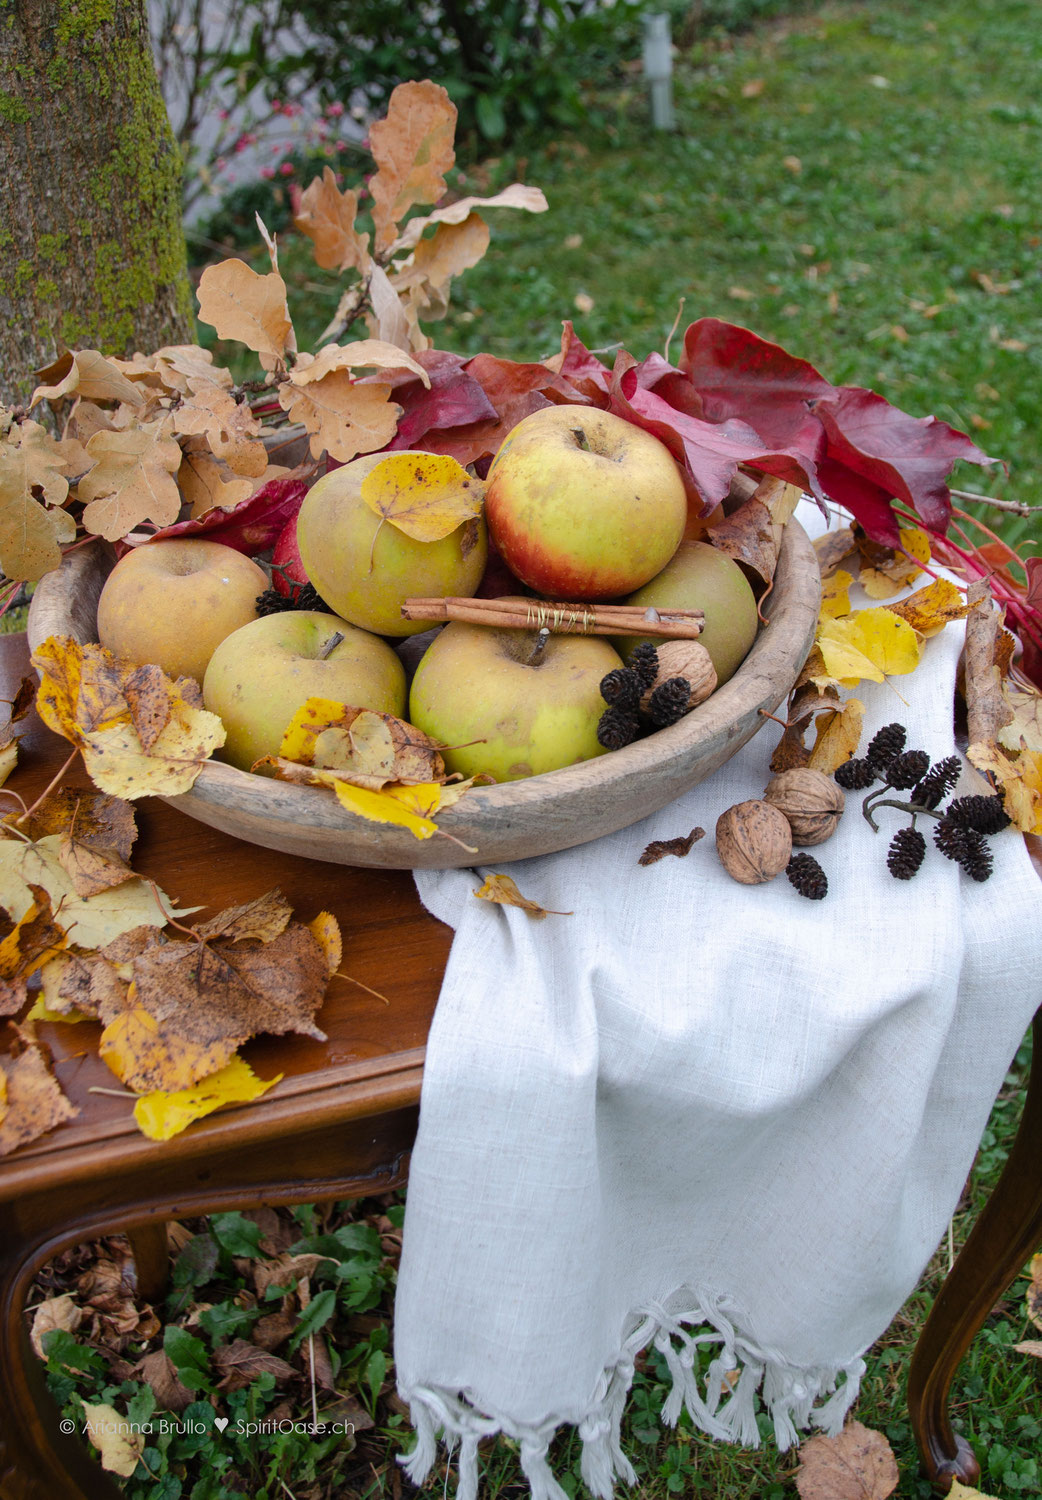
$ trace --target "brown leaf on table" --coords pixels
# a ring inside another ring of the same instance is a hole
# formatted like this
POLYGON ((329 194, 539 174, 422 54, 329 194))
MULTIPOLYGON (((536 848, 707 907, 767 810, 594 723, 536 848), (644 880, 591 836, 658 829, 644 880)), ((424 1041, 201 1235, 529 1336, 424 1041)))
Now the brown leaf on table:
POLYGON ((219 1346, 214 1350, 213 1363, 221 1378, 216 1389, 226 1393, 239 1390, 250 1385, 261 1374, 272 1374, 278 1381, 290 1378, 296 1373, 291 1365, 279 1357, 240 1337, 228 1344, 219 1346))
POLYGON ((310 436, 310 450, 315 459, 326 453, 345 464, 360 454, 379 450, 393 438, 402 408, 389 399, 391 387, 386 384, 356 383, 347 370, 339 369, 305 386, 284 382, 279 388, 279 401, 292 422, 301 422, 310 436))
POLYGON ((687 855, 694 844, 706 834, 704 829, 696 826, 688 835, 666 840, 660 840, 649 842, 637 861, 642 866, 650 866, 668 855, 683 857, 687 855))
POLYGON ((198 285, 199 319, 214 327, 219 337, 240 342, 264 359, 282 362, 288 349, 292 348, 293 330, 288 308, 285 282, 277 272, 258 274, 236 257, 204 269, 198 285))
POLYGON ((802 1500, 887 1500, 900 1481, 897 1463, 889 1443, 883 1434, 870 1429, 855 1421, 850 1421, 835 1438, 817 1434, 802 1445, 795 1484, 802 1500))
POLYGON ((135 878, 135 871, 111 848, 95 847, 77 835, 66 832, 60 835, 58 859, 68 874, 78 895, 86 899, 135 878))
POLYGON ((152 1390, 159 1410, 180 1414, 195 1400, 195 1394, 180 1382, 176 1366, 164 1349, 160 1348, 144 1355, 133 1368, 132 1377, 146 1383, 152 1390))
POLYGON ((73 395, 92 401, 117 401, 136 405, 141 403, 143 396, 134 383, 123 374, 116 363, 95 350, 85 349, 64 354, 48 368, 40 372, 44 380, 52 380, 53 384, 42 384, 34 390, 30 404, 31 408, 44 399, 54 402, 73 395))
POLYGON ((393 453, 375 465, 362 481, 359 495, 368 508, 409 537, 422 542, 433 542, 448 536, 466 522, 480 515, 484 499, 485 484, 470 475, 456 459, 447 455, 404 453, 393 453))
POLYGON ((18 740, 10 736, 0 744, 0 787, 4 784, 16 766, 18 757, 18 740))
POLYGON ((195 929, 203 939, 223 938, 230 942, 248 939, 270 942, 284 931, 292 917, 292 908, 280 890, 276 888, 253 900, 228 908, 209 921, 196 925, 195 929))
POLYGON ((571 912, 560 912, 547 909, 524 897, 511 877, 498 873, 487 876, 481 888, 473 891, 475 897, 498 904, 519 907, 535 920, 541 920, 550 915, 571 915, 571 912))
POLYGON ((859 581, 866 594, 873 599, 890 599, 922 573, 921 564, 928 562, 931 554, 930 542, 927 533, 919 528, 902 528, 899 532, 901 549, 885 547, 867 537, 859 537, 858 548, 862 556, 859 581))
POLYGON ((825 533, 814 540, 813 546, 817 555, 821 577, 824 579, 830 576, 842 562, 856 550, 856 543, 853 528, 848 525, 825 533))
POLYGON ((93 848, 111 849, 123 860, 128 860, 137 834, 135 810, 126 800, 93 790, 60 786, 50 793, 32 812, 28 819, 21 821, 18 811, 5 816, 0 828, 3 834, 3 824, 17 823, 18 828, 35 840, 64 833, 74 829, 77 839, 93 848))
POLYGON ((34 678, 23 677, 10 706, 10 722, 15 723, 26 717, 31 710, 35 701, 37 683, 34 678))
POLYGON ((183 454, 173 434, 173 419, 168 415, 155 421, 143 423, 123 432, 97 432, 86 445, 93 465, 77 484, 77 498, 87 502, 82 522, 89 531, 115 542, 147 520, 164 527, 176 521, 182 500, 175 479, 183 454))
POLYGON ((833 712, 840 707, 840 695, 835 687, 821 689, 811 680, 798 681, 790 697, 787 710, 787 725, 770 759, 770 769, 775 774, 791 769, 805 767, 809 764, 811 752, 804 742, 804 737, 816 714, 823 711, 833 712))
POLYGON ((33 902, 21 918, 0 942, 0 978, 11 981, 19 977, 27 978, 67 945, 66 931, 55 920, 48 891, 39 885, 29 884, 33 902))
POLYGON ((48 1069, 44 1054, 40 1047, 23 1039, 17 1056, 0 1056, 0 1099, 7 1104, 0 1114, 0 1156, 6 1155, 80 1113, 64 1095, 57 1081, 48 1069))
POLYGON ((368 267, 369 257, 368 251, 369 235, 361 233, 355 227, 358 208, 358 194, 354 191, 340 192, 332 168, 325 166, 321 177, 316 177, 302 194, 293 221, 294 227, 312 241, 314 259, 320 268, 342 272, 355 267, 364 274, 368 267))
POLYGON ((0 1017, 15 1016, 26 1004, 28 1000, 28 992, 27 981, 24 976, 18 976, 11 980, 0 979, 0 1017))
POLYGON ((29 1335, 31 1344, 38 1357, 44 1361, 47 1356, 42 1342, 44 1334, 57 1329, 74 1333, 83 1321, 84 1311, 67 1292, 45 1299, 33 1308, 33 1318, 29 1335))
POLYGON ((52 436, 37 422, 24 422, 0 444, 0 567, 8 578, 36 581, 61 563, 61 545, 74 540, 76 528, 75 520, 63 507, 69 491, 65 460, 52 436))
POLYGON ((398 84, 392 93, 385 118, 373 124, 369 133, 370 149, 378 168, 368 184, 373 200, 373 220, 376 233, 375 249, 383 251, 395 240, 396 226, 414 204, 436 204, 446 191, 445 173, 451 169, 455 159, 453 145, 457 112, 444 88, 428 80, 398 84))

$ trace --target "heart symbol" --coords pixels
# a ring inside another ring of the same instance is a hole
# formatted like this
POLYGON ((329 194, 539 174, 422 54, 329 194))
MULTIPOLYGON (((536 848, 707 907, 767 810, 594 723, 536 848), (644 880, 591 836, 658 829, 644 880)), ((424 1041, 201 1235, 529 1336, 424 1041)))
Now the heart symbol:
POLYGON ((214 1425, 222 1434, 227 1427, 229 1422, 229 1417, 215 1417, 214 1425))

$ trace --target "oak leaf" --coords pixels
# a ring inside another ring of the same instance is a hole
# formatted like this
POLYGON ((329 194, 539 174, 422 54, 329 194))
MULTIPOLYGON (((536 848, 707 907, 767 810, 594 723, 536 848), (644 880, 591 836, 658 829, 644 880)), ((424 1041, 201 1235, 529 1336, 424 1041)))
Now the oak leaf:
POLYGON ((455 225, 462 224, 476 208, 511 207, 538 213, 546 211, 549 205, 541 189, 520 183, 514 183, 491 197, 466 197, 424 216, 414 216, 404 227, 398 238, 391 247, 391 254, 416 247, 427 227, 440 224, 455 225))
POLYGON ((256 487, 256 480, 248 478, 235 478, 227 466, 216 462, 210 451, 186 446, 177 476, 178 486, 184 498, 191 505, 191 518, 198 518, 219 507, 227 511, 251 497, 256 487))
POLYGON ((921 642, 910 625, 885 607, 857 610, 842 618, 824 620, 819 626, 816 641, 829 675, 844 686, 852 686, 864 679, 881 682, 889 675, 904 675, 914 670, 921 656, 921 642))
POLYGON ((344 464, 360 454, 379 450, 393 438, 401 408, 390 399, 390 385, 355 382, 347 370, 337 369, 318 380, 302 385, 286 381, 279 388, 279 402, 292 421, 301 423, 310 436, 310 450, 315 459, 326 453, 344 464))
POLYGON ((333 344, 323 347, 315 356, 301 354, 289 378, 293 385, 306 385, 322 379, 336 370, 368 368, 409 372, 418 376, 426 387, 430 387, 430 377, 424 366, 397 346, 379 339, 361 339, 344 346, 333 344))
POLYGON ((56 382, 51 385, 40 385, 33 392, 30 407, 45 399, 55 402, 73 395, 87 400, 124 402, 136 406, 144 400, 143 393, 120 370, 117 364, 96 350, 86 349, 65 354, 42 374, 56 382))
POLYGON ((815 1435, 801 1446, 796 1484, 801 1500, 887 1500, 900 1481, 895 1456, 885 1435, 851 1420, 836 1437, 815 1435))
POLYGON ((247 402, 240 402, 228 391, 215 382, 192 379, 190 393, 172 413, 173 430, 180 435, 205 437, 214 456, 238 475, 257 478, 264 473, 268 463, 267 451, 263 443, 256 440, 263 424, 253 413, 247 402))
POLYGON ((18 1056, 0 1056, 0 1096, 6 1105, 0 1116, 0 1156, 6 1155, 53 1129, 80 1112, 71 1104, 48 1069, 44 1054, 40 1047, 20 1038, 18 1056))
POLYGON ((123 432, 97 432, 85 445, 93 464, 77 485, 78 499, 88 502, 82 516, 86 529, 111 541, 119 540, 146 520, 163 527, 176 520, 182 500, 174 478, 181 463, 181 448, 173 436, 173 419, 169 415, 159 420, 142 424, 123 432))
POLYGON ((61 563, 61 544, 72 541, 76 533, 75 519, 62 507, 68 495, 67 459, 52 436, 37 422, 25 421, 0 446, 0 567, 8 578, 34 582, 61 563), (35 498, 34 489, 39 491, 42 499, 35 498))
POLYGON ((236 340, 266 360, 282 362, 293 341, 293 331, 288 308, 285 281, 274 271, 262 275, 254 272, 241 260, 232 258, 203 270, 198 287, 199 319, 214 327, 220 338, 236 340))
POLYGON ((523 896, 511 877, 501 874, 490 874, 479 889, 475 889, 473 893, 477 898, 500 904, 514 906, 523 910, 536 921, 544 919, 549 915, 571 915, 571 912, 555 912, 545 908, 523 896))
POLYGON ((446 191, 445 175, 455 163, 453 144, 457 115, 446 89, 428 80, 398 84, 392 93, 385 118, 371 126, 369 137, 370 150, 378 168, 367 184, 372 195, 377 251, 385 250, 395 240, 395 228, 410 208, 419 203, 436 204, 446 191))
POLYGON ((212 382, 226 389, 230 389, 234 383, 230 371, 214 364, 212 352, 197 345, 162 346, 150 357, 165 388, 185 394, 189 391, 191 382, 200 380, 212 382))
POLYGON ((390 455, 375 466, 362 480, 360 494, 364 503, 375 513, 415 540, 432 543, 446 537, 467 521, 480 515, 484 497, 484 484, 470 475, 456 459, 446 455, 408 453, 390 455))
POLYGON ((361 233, 355 227, 358 208, 358 194, 352 190, 340 192, 332 168, 325 166, 321 177, 316 177, 302 194, 293 219, 294 227, 312 241, 314 258, 320 268, 341 272, 355 267, 365 274, 369 261, 369 235, 361 233))
POLYGON ((139 1097, 135 1103, 133 1112, 135 1121, 142 1133, 152 1140, 168 1140, 185 1129, 189 1124, 224 1106, 253 1102, 282 1079, 282 1073, 269 1080, 260 1080, 241 1056, 235 1055, 221 1068, 184 1089, 171 1092, 157 1090, 139 1097))
POLYGON ((368 293, 371 310, 366 322, 376 337, 408 351, 424 351, 429 347, 429 341, 420 328, 416 309, 401 300, 386 271, 374 262, 368 274, 368 293))
POLYGON ((451 281, 459 274, 479 263, 488 249, 490 238, 488 226, 475 212, 458 224, 439 224, 433 237, 419 240, 409 263, 391 279, 397 294, 409 293, 418 315, 431 319, 444 318, 448 305, 448 291, 451 281))

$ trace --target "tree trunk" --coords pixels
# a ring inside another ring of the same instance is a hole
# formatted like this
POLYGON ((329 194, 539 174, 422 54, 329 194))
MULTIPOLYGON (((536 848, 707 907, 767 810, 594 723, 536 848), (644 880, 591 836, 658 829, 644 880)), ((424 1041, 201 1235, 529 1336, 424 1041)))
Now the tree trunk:
POLYGON ((120 356, 192 338, 192 304, 181 218, 181 160, 160 93, 151 52, 144 0, 0 0, 0 345, 0 402, 22 402, 35 383, 32 373, 67 349, 92 348, 120 356))

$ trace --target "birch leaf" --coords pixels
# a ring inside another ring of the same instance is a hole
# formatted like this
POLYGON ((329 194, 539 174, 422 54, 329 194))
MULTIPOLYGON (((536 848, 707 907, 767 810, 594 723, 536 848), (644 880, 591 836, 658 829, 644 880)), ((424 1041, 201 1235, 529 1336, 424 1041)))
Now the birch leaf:
POLYGON ((436 204, 446 191, 445 173, 451 169, 455 159, 453 147, 457 111, 445 89, 429 80, 401 83, 392 92, 386 117, 372 126, 369 135, 370 150, 379 170, 368 181, 373 200, 373 219, 376 232, 376 250, 383 251, 394 241, 396 226, 410 208, 419 203, 436 204))
POLYGON ((535 920, 541 920, 552 914, 561 915, 571 915, 571 912, 555 912, 543 907, 523 896, 511 877, 501 874, 490 874, 485 880, 482 886, 472 892, 477 898, 500 904, 519 907, 535 920))
POLYGON ((414 726, 391 715, 363 709, 318 697, 309 698, 296 712, 285 730, 279 753, 279 773, 282 779, 308 780, 287 771, 282 762, 295 762, 299 771, 315 766, 377 791, 389 782, 423 783, 440 780, 445 774, 444 761, 435 743, 414 726))
POLYGON ((78 483, 77 498, 87 502, 82 521, 88 530, 111 541, 119 540, 146 520, 163 527, 176 521, 182 500, 174 478, 181 463, 181 449, 174 437, 171 416, 121 432, 97 432, 85 445, 94 465, 78 483))
POLYGON ((372 822, 389 824, 405 828, 421 841, 439 832, 437 825, 427 816, 419 815, 405 807, 388 791, 375 791, 352 785, 329 773, 316 772, 316 775, 327 775, 340 802, 347 810, 372 822))
POLYGON ((872 543, 872 562, 862 562, 859 581, 866 594, 872 599, 885 599, 893 597, 923 572, 919 564, 929 562, 931 551, 928 534, 920 528, 902 529, 898 532, 903 551, 883 549, 872 543))
POLYGON ((885 608, 858 610, 840 619, 827 619, 818 627, 817 644, 829 674, 844 686, 852 686, 864 679, 881 682, 888 676, 905 674, 915 670, 921 654, 921 645, 915 632, 909 624, 885 608))
POLYGON ((485 484, 470 476, 456 459, 448 455, 404 453, 391 455, 376 465, 363 479, 360 492, 362 500, 375 513, 415 540, 432 543, 447 536, 467 521, 481 514, 485 484))
POLYGON ((88 1437, 99 1453, 102 1469, 126 1477, 132 1476, 144 1451, 145 1434, 132 1431, 130 1422, 110 1405, 84 1401, 83 1407, 88 1437))
POLYGON ((224 1106, 251 1102, 263 1095, 283 1077, 281 1073, 268 1080, 261 1080, 240 1056, 236 1055, 225 1066, 185 1089, 172 1092, 156 1091, 143 1095, 136 1101, 133 1112, 135 1121, 144 1135, 153 1140, 167 1140, 178 1134, 194 1121, 224 1106))
POLYGON ((343 945, 340 927, 336 917, 331 913, 323 911, 307 925, 321 948, 331 975, 335 975, 342 961, 343 945))
POLYGON ((966 616, 968 607, 962 593, 954 583, 946 579, 937 579, 904 599, 886 605, 888 610, 911 625, 919 635, 929 638, 938 633, 948 623, 966 616))
POLYGON ((314 258, 320 268, 342 272, 355 267, 364 274, 368 268, 369 256, 368 251, 369 235, 359 233, 355 227, 358 208, 358 197, 355 191, 340 192, 332 169, 326 165, 321 177, 316 177, 301 196, 297 211, 293 219, 294 227, 312 241, 314 258))
POLYGON ((198 289, 200 320, 214 327, 220 338, 235 340, 260 355, 281 362, 292 342, 293 332, 288 308, 285 283, 278 273, 257 274, 238 258, 232 258, 203 270, 198 289))
POLYGON ((851 608, 849 589, 854 580, 851 574, 844 569, 840 568, 822 581, 822 596, 820 608, 821 616, 825 618, 839 618, 850 613, 851 608))
POLYGON ((68 945, 66 933, 54 918, 49 894, 45 888, 27 882, 32 899, 30 905, 0 943, 0 979, 8 980, 28 977, 68 945))
POLYGON ((317 459, 325 452, 344 464, 360 454, 377 451, 385 446, 395 434, 402 408, 390 400, 390 385, 375 383, 355 384, 347 370, 335 370, 322 379, 303 386, 285 382, 280 387, 278 399, 292 421, 301 423, 309 434, 311 453, 317 459))
POLYGON ((78 1114, 78 1110, 72 1105, 49 1070, 42 1049, 29 1043, 15 1056, 0 1056, 0 1092, 6 1103, 6 1108, 0 1116, 0 1156, 4 1156, 53 1129, 78 1114))
POLYGON ((64 355, 43 374, 56 380, 56 384, 37 386, 30 403, 31 408, 44 399, 54 402, 73 395, 87 400, 125 402, 136 407, 143 401, 143 394, 132 381, 122 374, 117 365, 96 350, 86 349, 64 355))
POLYGON ((995 1500, 993 1498, 974 1488, 963 1485, 958 1479, 953 1479, 951 1486, 947 1492, 948 1500, 995 1500))

